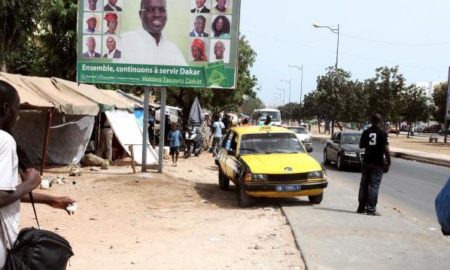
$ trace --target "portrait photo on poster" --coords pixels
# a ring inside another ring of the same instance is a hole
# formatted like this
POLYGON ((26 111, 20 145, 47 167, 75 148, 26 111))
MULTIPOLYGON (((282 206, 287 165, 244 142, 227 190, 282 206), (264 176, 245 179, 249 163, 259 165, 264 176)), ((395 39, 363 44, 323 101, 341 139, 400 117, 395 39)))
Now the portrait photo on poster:
MULTIPOLYGON (((126 32, 121 35, 122 43, 122 59, 123 63, 138 64, 165 65, 182 66, 187 66, 186 59, 178 46, 173 42, 166 38, 165 29, 169 19, 176 20, 176 16, 171 16, 172 10, 167 7, 168 0, 141 0, 142 6, 138 6, 139 10, 135 13, 130 14, 140 21, 134 30, 126 32)), ((186 20, 189 18, 189 14, 187 14, 186 20)), ((186 22, 184 27, 188 28, 186 22)))
POLYGON ((120 30, 120 24, 121 20, 120 17, 120 13, 114 12, 105 12, 103 18, 104 19, 103 26, 103 34, 115 35, 119 35, 121 31, 120 30))
POLYGON ((215 14, 231 14, 232 12, 233 3, 232 1, 234 0, 211 0, 212 4, 211 3, 212 9, 212 13, 215 14))
POLYGON ((222 39, 211 39, 210 43, 210 47, 209 62, 213 62, 222 61, 225 63, 229 63, 230 61, 230 40, 222 39))
POLYGON ((102 21, 101 13, 95 13, 87 12, 89 13, 84 13, 84 18, 83 33, 86 34, 100 34, 102 30, 102 21))
POLYGON ((120 59, 122 53, 120 47, 121 49, 121 42, 119 36, 113 35, 106 35, 104 36, 103 37, 103 47, 102 56, 103 58, 114 59, 120 59))
POLYGON ((232 16, 230 15, 213 15, 212 17, 211 30, 211 37, 214 38, 219 38, 223 39, 224 38, 228 39, 232 36, 230 35, 231 29, 231 24, 232 16))
POLYGON ((122 0, 104 0, 104 4, 103 9, 105 11, 120 12, 124 11, 123 10, 122 0))
POLYGON ((101 45, 101 36, 95 35, 84 35, 83 38, 83 45, 84 43, 82 57, 85 58, 101 58, 101 50, 102 52, 101 45))
MULTIPOLYGON (((92 11, 90 12, 97 11, 102 11, 103 9, 103 0, 83 0, 84 7, 84 11, 92 11)), ((106 1, 108 0, 104 0, 106 1)))
POLYGON ((211 12, 211 0, 190 0, 192 1, 192 5, 190 6, 194 7, 190 10, 191 12, 192 13, 198 14, 201 13, 206 14, 211 12))
POLYGON ((190 32, 189 33, 189 37, 208 37, 211 36, 209 32, 210 28, 206 26, 212 25, 211 24, 210 16, 207 14, 192 14, 191 18, 191 22, 190 24, 192 27, 190 32))
POLYGON ((209 47, 209 39, 207 38, 191 38, 191 45, 190 50, 191 48, 191 54, 189 58, 189 61, 197 64, 202 62, 204 63, 208 61, 209 47))

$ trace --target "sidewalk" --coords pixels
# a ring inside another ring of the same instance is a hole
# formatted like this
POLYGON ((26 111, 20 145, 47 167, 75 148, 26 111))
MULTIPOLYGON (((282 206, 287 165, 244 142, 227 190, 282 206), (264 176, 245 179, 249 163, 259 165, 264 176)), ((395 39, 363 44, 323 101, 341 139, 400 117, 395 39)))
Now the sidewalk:
POLYGON ((390 270, 407 269, 411 270, 436 269, 447 269, 450 264, 450 239, 443 237, 438 228, 429 228, 413 218, 407 216, 397 209, 386 199, 382 197, 378 207, 383 216, 375 217, 360 214, 356 214, 358 186, 351 182, 343 175, 335 171, 329 171, 329 186, 325 192, 324 201, 319 205, 311 205, 305 201, 287 203, 282 208, 291 226, 308 270, 346 269, 357 270, 363 269, 368 270, 390 270))
MULTIPOLYGON (((395 143, 390 145, 390 148, 392 156, 409 160, 441 166, 448 167, 450 168, 450 155, 444 154, 432 153, 428 153, 423 151, 413 150, 408 149, 399 147, 395 147, 395 143)), ((312 139, 323 143, 330 138, 330 135, 318 134, 313 134, 312 139)))

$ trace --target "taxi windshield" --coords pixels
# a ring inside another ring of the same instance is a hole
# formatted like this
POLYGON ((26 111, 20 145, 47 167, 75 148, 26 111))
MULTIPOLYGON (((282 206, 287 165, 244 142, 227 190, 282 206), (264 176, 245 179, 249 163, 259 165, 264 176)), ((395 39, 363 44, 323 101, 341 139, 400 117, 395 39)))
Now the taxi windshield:
POLYGON ((240 148, 240 155, 257 154, 289 153, 304 153, 305 150, 295 135, 291 133, 260 133, 258 134, 246 134, 242 136, 240 148))

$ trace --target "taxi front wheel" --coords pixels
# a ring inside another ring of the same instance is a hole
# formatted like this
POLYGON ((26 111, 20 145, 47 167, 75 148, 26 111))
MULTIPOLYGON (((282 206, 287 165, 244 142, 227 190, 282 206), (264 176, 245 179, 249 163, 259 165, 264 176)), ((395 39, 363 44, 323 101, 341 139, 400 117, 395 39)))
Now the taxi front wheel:
POLYGON ((219 188, 222 190, 228 190, 229 188, 230 181, 227 177, 223 172, 221 168, 219 168, 218 180, 219 182, 219 188))
POLYGON ((242 185, 240 180, 239 182, 236 186, 236 194, 237 200, 239 207, 243 208, 248 207, 254 204, 254 198, 248 195, 245 191, 243 184, 242 185))
POLYGON ((323 191, 321 194, 313 196, 310 196, 308 197, 311 204, 320 204, 323 198, 323 191))

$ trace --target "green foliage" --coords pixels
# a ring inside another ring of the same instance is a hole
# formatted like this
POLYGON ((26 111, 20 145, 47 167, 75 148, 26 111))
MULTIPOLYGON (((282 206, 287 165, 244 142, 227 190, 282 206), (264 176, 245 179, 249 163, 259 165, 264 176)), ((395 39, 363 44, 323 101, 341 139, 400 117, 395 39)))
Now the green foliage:
POLYGON ((77 36, 76 30, 77 14, 77 0, 54 0, 50 1, 43 1, 42 10, 42 17, 40 21, 40 31, 36 38, 40 41, 37 51, 37 57, 33 66, 33 73, 42 76, 51 76, 58 77, 74 81, 76 76, 76 60, 77 54, 76 50, 77 36))
POLYGON ((30 72, 35 50, 35 41, 32 34, 38 31, 38 25, 41 5, 42 1, 28 0, 4 0, 0 2, 0 70, 9 72, 26 74, 30 72))
POLYGON ((434 91, 432 95, 433 100, 435 106, 433 112, 432 110, 432 115, 435 121, 437 121, 440 123, 444 123, 445 119, 445 114, 447 95, 448 87, 448 83, 442 83, 434 87, 434 91))
POLYGON ((282 120, 285 121, 296 121, 300 122, 302 118, 302 107, 300 104, 291 102, 282 106, 278 107, 282 116, 282 120))
POLYGON ((351 80, 351 74, 341 69, 335 70, 329 67, 326 74, 318 77, 317 82, 317 90, 309 94, 305 98, 303 113, 303 117, 310 118, 316 117, 320 120, 335 120, 341 122, 353 122, 361 125, 369 120, 371 115, 376 112, 380 113, 384 116, 385 120, 397 123, 401 121, 405 121, 409 123, 428 120, 430 113, 430 108, 428 105, 428 100, 422 89, 415 86, 407 86, 404 77, 399 71, 398 67, 382 67, 376 69, 376 73, 374 77, 366 80, 364 83, 351 80))
POLYGON ((260 109, 265 107, 264 103, 257 97, 246 97, 248 98, 244 98, 244 100, 240 108, 240 112, 249 116, 252 114, 255 109, 260 109))

